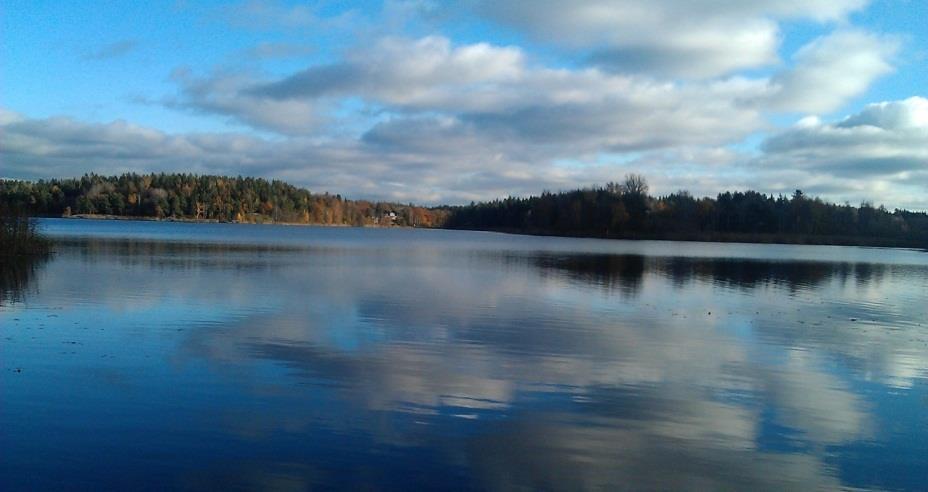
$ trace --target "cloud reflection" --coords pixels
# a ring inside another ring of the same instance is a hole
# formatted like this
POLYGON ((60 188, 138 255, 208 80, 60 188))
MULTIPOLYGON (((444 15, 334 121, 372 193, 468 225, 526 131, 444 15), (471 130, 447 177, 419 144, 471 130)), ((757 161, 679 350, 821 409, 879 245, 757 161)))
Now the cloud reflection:
MULTIPOLYGON (((899 341, 925 335, 913 317, 928 279, 927 266, 640 256, 481 251, 470 254, 438 249, 339 250, 318 248, 248 251, 209 246, 100 246, 68 248, 54 269, 89 266, 108 275, 127 269, 135 275, 109 277, 103 296, 126 300, 123 290, 143 298, 173 279, 183 278, 182 293, 196 310, 238 310, 234 319, 186 325, 172 358, 205 363, 237 384, 241 392, 269 401, 260 410, 226 408, 215 424, 240 437, 260 443, 281 436, 351 435, 367 446, 424 450, 448 467, 469 469, 475 486, 495 489, 680 488, 780 489, 794 487, 834 489, 844 487, 830 457, 836 447, 882 438, 873 406, 857 385, 866 377, 894 387, 924 379, 928 373, 928 346, 899 341), (869 306, 869 318, 853 321, 844 312, 848 305, 869 306)), ((320 470, 288 467, 281 480, 318 483, 320 470)), ((70 277, 49 275, 45 289, 76 289, 70 277)), ((279 462, 259 465, 257 473, 281 467, 279 462)))

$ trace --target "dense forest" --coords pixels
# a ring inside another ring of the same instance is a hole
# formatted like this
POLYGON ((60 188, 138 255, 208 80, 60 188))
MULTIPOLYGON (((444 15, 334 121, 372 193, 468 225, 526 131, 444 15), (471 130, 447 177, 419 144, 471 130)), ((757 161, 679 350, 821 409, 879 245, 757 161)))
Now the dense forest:
POLYGON ((891 211, 865 203, 857 207, 847 204, 839 205, 808 197, 798 190, 790 196, 772 196, 752 191, 723 193, 714 198, 696 198, 684 191, 658 197, 649 196, 647 180, 637 175, 628 175, 622 183, 611 183, 601 187, 522 198, 515 197, 453 208, 445 224, 449 228, 505 231, 537 234, 615 238, 641 238, 720 241, 772 242, 928 247, 928 213, 900 210, 891 211))
POLYGON ((455 207, 422 207, 392 203, 351 200, 326 193, 318 194, 275 180, 183 174, 129 174, 107 177, 90 174, 77 179, 26 181, 0 180, 0 206, 42 216, 112 216, 255 223, 272 222, 328 225, 437 227, 585 237, 836 244, 928 247, 928 213, 891 210, 865 203, 858 206, 828 203, 797 191, 790 196, 771 196, 753 191, 721 193, 714 198, 697 198, 684 191, 656 197, 650 195, 647 181, 639 175, 627 175, 623 182, 598 187, 522 198, 515 197, 455 207))
POLYGON ((26 181, 0 180, 0 204, 41 216, 95 215, 187 219, 228 222, 272 222, 335 225, 368 225, 433 227, 442 224, 447 209, 421 207, 391 203, 347 200, 338 195, 316 194, 280 181, 272 181, 256 178, 205 176, 186 174, 126 174, 108 177, 90 174, 77 179, 26 181))

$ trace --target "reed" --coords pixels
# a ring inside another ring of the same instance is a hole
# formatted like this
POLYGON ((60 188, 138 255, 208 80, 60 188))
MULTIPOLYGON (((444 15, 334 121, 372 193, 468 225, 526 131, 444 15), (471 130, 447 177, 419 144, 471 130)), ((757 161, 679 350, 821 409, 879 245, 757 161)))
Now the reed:
POLYGON ((47 255, 51 248, 51 242, 37 231, 35 221, 23 211, 10 208, 0 208, 0 259, 9 259, 21 257, 47 255))

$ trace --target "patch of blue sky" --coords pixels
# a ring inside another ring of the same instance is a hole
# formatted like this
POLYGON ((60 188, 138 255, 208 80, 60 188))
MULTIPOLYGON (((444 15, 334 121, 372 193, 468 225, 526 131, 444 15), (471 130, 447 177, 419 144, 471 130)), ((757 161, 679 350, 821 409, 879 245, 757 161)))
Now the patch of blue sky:
MULTIPOLYGON (((733 143, 725 147, 727 148, 740 153, 755 154, 767 136, 762 133, 754 133, 749 135, 739 142, 733 143)), ((786 117, 781 117, 785 124, 786 122, 786 117)), ((790 123, 795 120, 789 120, 790 123)))
POLYGON ((582 169, 609 166, 621 166, 630 164, 639 159, 645 154, 642 152, 628 152, 624 153, 600 153, 589 159, 565 158, 553 160, 554 166, 565 169, 582 169))

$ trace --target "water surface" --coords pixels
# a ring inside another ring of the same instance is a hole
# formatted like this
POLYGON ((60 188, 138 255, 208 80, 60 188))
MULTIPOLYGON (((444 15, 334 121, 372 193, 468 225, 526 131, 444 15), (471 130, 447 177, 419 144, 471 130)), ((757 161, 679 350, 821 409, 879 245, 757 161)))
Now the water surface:
POLYGON ((618 241, 535 237, 459 231, 324 228, 46 219, 41 227, 60 242, 53 258, 0 277, 0 489, 202 488, 547 489, 923 489, 928 470, 928 253, 911 250, 836 247, 618 241))

